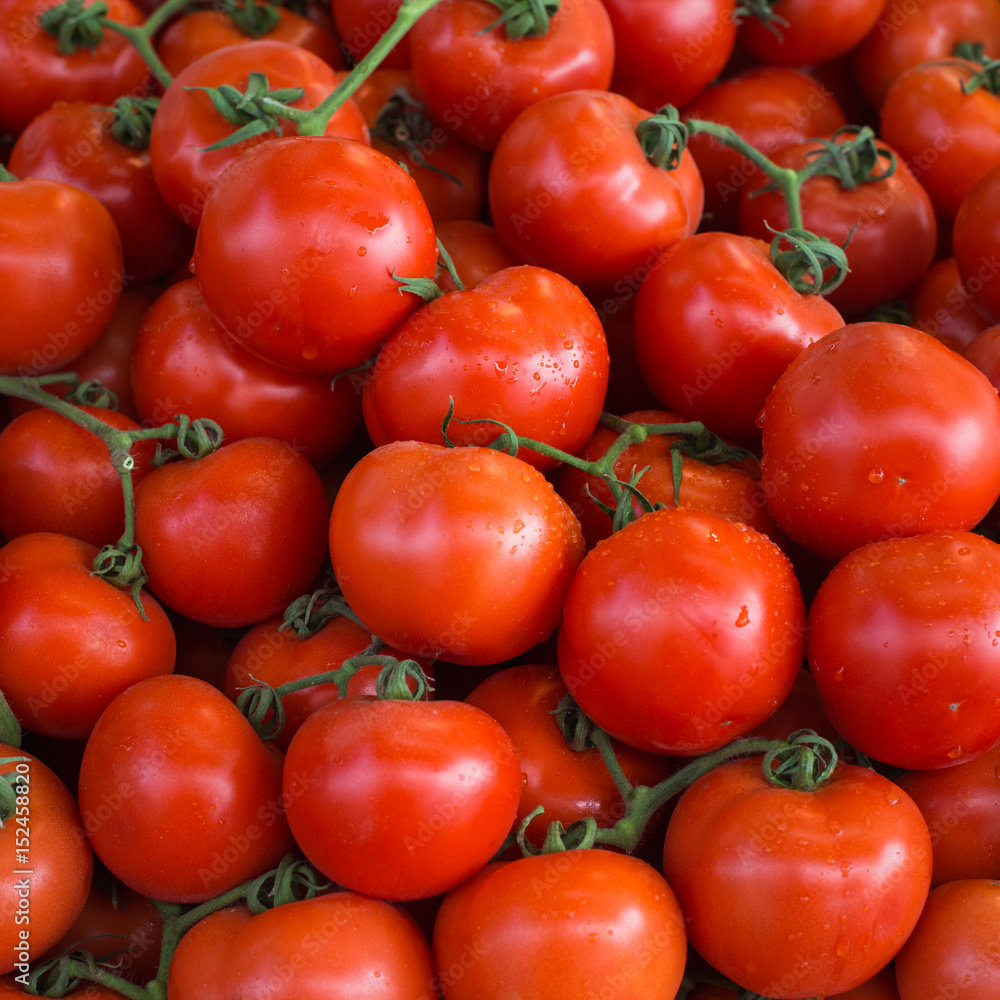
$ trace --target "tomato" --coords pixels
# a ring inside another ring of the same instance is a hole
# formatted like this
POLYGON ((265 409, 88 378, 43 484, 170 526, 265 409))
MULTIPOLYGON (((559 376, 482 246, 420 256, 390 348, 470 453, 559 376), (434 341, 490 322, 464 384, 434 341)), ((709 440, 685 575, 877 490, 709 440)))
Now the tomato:
POLYGON ((142 618, 129 590, 120 590, 91 572, 98 549, 95 545, 59 534, 29 533, 8 542, 0 552, 0 687, 20 721, 32 731, 65 739, 86 738, 104 709, 118 694, 139 680, 172 672, 176 645, 172 629, 161 607, 146 591, 140 595, 148 621, 142 618))
POLYGON ((0 975, 16 970, 19 976, 69 929, 85 905, 93 868, 93 854, 82 829, 76 802, 63 783, 46 765, 27 752, 0 743, 0 759, 24 757, 23 762, 0 764, 0 776, 17 772, 25 778, 14 787, 18 794, 11 813, 3 815, 0 830, 0 852, 3 858, 3 876, 0 887, 0 975))
MULTIPOLYGON (((878 163, 872 171, 873 179, 846 188, 837 177, 826 174, 811 177, 800 188, 802 227, 845 248, 850 271, 842 283, 824 296, 845 316, 861 316, 876 306, 903 294, 922 276, 935 258, 938 230, 934 209, 926 192, 903 161, 885 143, 876 142, 878 163)), ((762 191, 763 181, 752 181, 743 188, 739 199, 738 220, 739 232, 769 241, 774 232, 788 228, 789 220, 784 198, 780 191, 762 191)), ((858 135, 856 129, 785 147, 770 156, 778 166, 799 171, 823 153, 825 143, 843 144, 858 135)))
MULTIPOLYGON (((516 266, 518 262, 504 245, 495 228, 478 220, 464 219, 454 219, 436 225, 436 236, 450 256, 460 280, 465 288, 470 288, 491 275, 506 268, 516 266)), ((436 280, 443 291, 455 291, 455 285, 447 271, 442 271, 436 280)))
POLYGON ((282 755, 261 742, 249 723, 220 691, 195 678, 173 675, 138 682, 124 691, 105 710, 87 742, 80 770, 79 801, 84 825, 96 854, 116 878, 142 895, 162 901, 190 903, 208 900, 270 869, 292 848, 281 785, 282 755))
MULTIPOLYGON (((0 132, 19 133, 31 120, 58 100, 112 104, 120 95, 143 97, 153 93, 157 86, 142 57, 127 39, 114 31, 104 30, 99 44, 93 50, 82 46, 69 56, 60 53, 57 38, 38 25, 38 15, 55 5, 48 0, 5 0, 0 6, 0 64, 17 68, 17 72, 6 73, 0 86, 0 132)), ((107 0, 106 16, 125 25, 136 26, 143 21, 143 13, 129 0, 107 0)))
POLYGON ((309 461, 285 442, 259 437, 231 442, 202 459, 184 459, 161 466, 146 477, 135 491, 136 543, 141 547, 150 589, 170 607, 195 620, 224 628, 254 624, 281 612, 296 597, 306 591, 323 562, 328 508, 321 480, 309 461))
POLYGON ((344 62, 336 41, 330 32, 311 19, 287 8, 274 6, 278 21, 267 31, 258 35, 245 32, 227 11, 216 9, 189 10, 169 23, 157 39, 155 47, 158 55, 170 73, 175 76, 192 63, 208 53, 228 46, 244 44, 257 40, 278 41, 298 46, 312 52, 335 69, 344 69, 344 62))
POLYGON ((181 939, 171 964, 167 988, 171 1000, 233 1000, 250 996, 267 997, 271 1000, 354 1000, 381 995, 388 998, 432 997, 436 992, 428 942, 410 919, 389 903, 348 892, 335 892, 314 898, 285 904, 253 916, 244 905, 223 909, 202 919, 181 939))
POLYGON ((584 712, 608 733, 630 745, 660 753, 692 756, 714 750, 753 729, 775 710, 791 690, 802 661, 805 612, 801 593, 788 559, 771 540, 751 528, 710 513, 682 508, 667 508, 649 513, 597 544, 585 557, 570 586, 558 639, 558 663, 564 682, 584 712))
POLYGON ((520 654, 545 639, 560 622, 566 589, 583 555, 583 541, 576 518, 540 472, 521 459, 484 447, 449 448, 418 442, 395 442, 381 446, 363 457, 346 477, 334 501, 330 530, 330 551, 334 572, 349 605, 369 629, 399 650, 464 664, 493 664, 520 654))
POLYGON ((890 88, 881 107, 879 132, 882 138, 900 154, 927 192, 941 221, 950 223, 970 189, 990 170, 1000 164, 1000 97, 983 86, 966 94, 964 87, 980 69, 975 63, 960 59, 942 59, 912 67, 900 74, 890 88))
POLYGON ((751 441, 761 435, 757 419, 771 388, 787 366, 807 345, 844 325, 840 312, 823 298, 796 292, 772 264, 764 244, 732 233, 699 233, 672 246, 655 263, 637 296, 634 337, 636 354, 643 377, 665 406, 705 423, 710 430, 728 437, 751 441))
MULTIPOLYGON (((739 463, 710 464, 681 454, 682 471, 679 498, 674 498, 672 444, 681 439, 676 436, 655 434, 624 450, 613 465, 619 480, 628 481, 630 470, 646 469, 637 486, 650 502, 714 512, 730 520, 743 522, 779 541, 780 533, 767 511, 765 498, 759 487, 759 469, 752 458, 739 463)), ((593 500, 599 500, 613 508, 614 504, 610 489, 603 481, 570 465, 563 465, 556 488, 579 517, 589 549, 611 534, 612 520, 593 500)), ((576 455, 591 462, 602 456, 619 435, 608 427, 600 426, 576 455)), ((686 418, 675 413, 661 410, 641 410, 625 414, 623 419, 646 424, 684 423, 686 418)), ((638 503, 632 502, 637 515, 642 513, 638 503)))
POLYGON ((647 159, 634 129, 651 115, 620 95, 594 90, 581 90, 542 99, 524 111, 505 132, 490 163, 489 200, 494 225, 507 247, 523 262, 549 268, 581 286, 614 287, 653 263, 660 251, 696 230, 704 194, 697 166, 686 152, 674 170, 661 169, 647 159))
POLYGON ((121 236, 126 274, 130 282, 149 281, 163 276, 188 256, 191 248, 191 232, 170 210, 155 185, 148 151, 128 146, 115 138, 112 131, 115 114, 113 109, 84 102, 59 102, 39 115, 23 130, 11 152, 8 167, 16 176, 44 178, 73 185, 95 196, 109 211, 121 236))
MULTIPOLYGON (((403 0, 331 0, 330 6, 339 38, 342 53, 351 64, 355 64, 367 53, 392 23, 403 0)), ((393 47, 379 65, 384 68, 406 69, 410 62, 410 52, 409 33, 393 47)))
MULTIPOLYGON (((516 433, 571 453, 576 451, 596 428, 607 388, 609 364, 604 332, 594 308, 580 290, 560 275, 539 267, 523 266, 498 271, 472 288, 439 296, 414 313, 387 338, 366 377, 365 392, 370 392, 369 413, 382 440, 418 440, 441 443, 441 424, 453 399, 456 420, 490 419, 510 425, 516 433)), ((488 443, 501 431, 495 423, 450 423, 447 436, 458 445, 488 443)), ((540 469, 552 468, 557 460, 526 448, 517 455, 540 469)))
POLYGON ((401 291, 400 278, 433 277, 438 262, 433 226, 423 199, 410 175, 382 153, 354 141, 320 137, 275 139, 247 151, 227 172, 224 183, 208 203, 198 231, 192 263, 206 304, 221 325, 243 346, 264 359, 293 370, 316 373, 341 372, 358 365, 374 354, 380 342, 421 304, 417 295, 401 291))
POLYGON ((995 286, 1000 267, 996 252, 996 240, 1000 227, 1000 162, 974 184, 962 201, 953 226, 953 246, 958 273, 976 311, 992 323, 1000 322, 1000 294, 995 286))
POLYGON ((285 794, 289 824, 300 850, 322 872, 340 886, 383 899, 423 899, 455 887, 480 870, 498 850, 514 824, 522 785, 520 766, 509 736, 489 714, 462 701, 413 702, 354 696, 332 702, 307 717, 291 741, 285 764, 285 794))
POLYGON ((5 334, 0 350, 0 373, 32 376, 63 369, 92 345, 112 318, 125 280, 120 236, 110 213, 94 196, 69 185, 44 179, 29 179, 0 182, 0 209, 4 238, 0 245, 0 280, 6 290, 4 309, 5 334))
POLYGON ((779 378, 763 409, 762 485, 773 517, 789 536, 808 549, 834 561, 867 542, 940 529, 969 529, 979 522, 1000 494, 1000 466, 993 443, 1000 432, 1000 401, 990 382, 963 358, 926 333, 894 323, 865 322, 848 325, 807 347, 779 378))
POLYGON ((727 762, 700 778, 682 794, 669 821, 664 847, 664 873, 678 898, 692 946, 719 971, 747 989, 778 1000, 829 995, 856 987, 879 971, 903 945, 917 921, 928 892, 931 866, 930 836, 918 809, 900 788, 873 770, 839 762, 830 780, 813 790, 795 790, 770 784, 763 774, 760 756, 727 762), (732 933, 732 918, 740 913, 740 933, 732 933))
MULTIPOLYGON (((219 174, 242 152, 274 138, 273 132, 249 138, 229 147, 213 150, 207 148, 231 135, 237 129, 225 121, 212 104, 210 96, 199 88, 226 84, 245 91, 251 71, 265 73, 270 88, 301 87, 305 95, 291 105, 305 109, 316 107, 338 84, 336 71, 319 57, 297 45, 279 41, 260 40, 212 51, 181 71, 164 94, 154 119, 150 143, 150 155, 154 179, 163 198, 176 214, 193 229, 199 226, 207 197, 219 186, 219 174)), ((350 100, 330 120, 325 133, 367 142, 368 136, 359 108, 350 100)), ((282 123, 282 134, 295 134, 291 123, 282 123)))
POLYGON ((814 679, 808 669, 800 669, 792 689, 776 711, 746 735, 753 738, 784 739, 799 729, 810 729, 833 743, 842 738, 834 728, 827 717, 814 679))
POLYGON ((848 742, 879 761, 910 769, 945 767, 974 758, 1000 740, 1000 721, 995 710, 1000 697, 1000 589, 990 583, 1000 568, 1000 546, 981 535, 960 531, 927 531, 914 536, 874 542, 855 551, 838 564, 820 587, 809 613, 808 658, 829 719, 848 742))
POLYGON ((474 145, 492 151, 516 116, 531 104, 558 94, 587 89, 608 90, 614 59, 614 38, 610 20, 601 0, 574 0, 557 8, 543 34, 510 39, 504 24, 486 30, 498 20, 499 9, 487 0, 443 0, 422 16, 409 32, 411 72, 432 117, 474 145))
POLYGON ((927 984, 932 982, 941 994, 961 1000, 986 1000, 995 996, 1000 982, 1000 952, 997 945, 996 928, 1000 905, 1000 885, 995 881, 984 879, 962 879, 938 886, 932 890, 916 927, 897 957, 895 968, 900 1000, 919 1000, 926 995, 927 984))
POLYGON ((654 868, 637 858, 601 850, 580 850, 533 856, 490 866, 445 897, 433 929, 433 955, 444 1000, 500 1000, 507 997, 542 997, 553 1000, 606 995, 626 1000, 673 1000, 681 980, 686 956, 684 924, 671 887, 654 868), (463 958, 471 953, 478 959, 472 963, 463 958))
POLYGON ((361 409, 358 394, 349 379, 338 379, 332 389, 328 375, 294 373, 263 360, 246 350, 223 331, 206 307, 194 278, 172 284, 153 304, 143 318, 132 353, 131 378, 136 407, 142 420, 152 425, 168 421, 178 413, 215 420, 223 429, 226 442, 254 436, 272 437, 286 442, 318 467, 342 450, 360 425, 361 409))
POLYGON ((733 0, 672 0, 603 0, 611 20, 615 43, 615 63, 611 89, 645 108, 659 108, 668 103, 679 107, 688 103, 720 74, 731 56, 736 40, 737 25, 736 6, 733 0))
MULTIPOLYGON (((797 141, 832 132, 848 123, 833 92, 805 71, 777 66, 765 65, 752 67, 706 88, 683 108, 682 118, 707 120, 731 127, 750 144, 766 155, 797 141)), ((699 168, 705 187, 705 228, 716 230, 735 230, 738 193, 749 181, 758 179, 758 169, 738 152, 705 134, 691 136, 689 148, 699 168)))
POLYGON ((928 333, 958 352, 962 354, 976 336, 987 328, 989 322, 981 316, 974 306, 971 295, 962 282, 957 262, 951 257, 932 264, 906 295, 906 302, 912 315, 911 325, 928 333))
POLYGON ((987 376, 993 385, 1000 390, 1000 325, 993 325, 982 330, 971 342, 967 344, 963 353, 964 357, 972 363, 987 376))

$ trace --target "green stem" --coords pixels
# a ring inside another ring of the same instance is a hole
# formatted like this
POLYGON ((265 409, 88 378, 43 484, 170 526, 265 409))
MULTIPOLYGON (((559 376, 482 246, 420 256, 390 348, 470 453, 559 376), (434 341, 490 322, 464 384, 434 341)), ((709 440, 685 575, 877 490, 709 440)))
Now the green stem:
POLYGON ((20 179, 14 175, 2 164, 0 164, 0 183, 9 182, 15 182, 20 179))
MULTIPOLYGON (((140 26, 129 26, 105 17, 97 18, 98 24, 125 37, 140 54, 153 75, 164 89, 168 88, 173 81, 173 77, 158 55, 152 43, 152 32, 148 30, 149 19, 140 26)), ((189 0, 183 0, 183 4, 178 0, 177 7, 187 7, 189 0)), ((171 5, 169 1, 163 7, 171 5)))

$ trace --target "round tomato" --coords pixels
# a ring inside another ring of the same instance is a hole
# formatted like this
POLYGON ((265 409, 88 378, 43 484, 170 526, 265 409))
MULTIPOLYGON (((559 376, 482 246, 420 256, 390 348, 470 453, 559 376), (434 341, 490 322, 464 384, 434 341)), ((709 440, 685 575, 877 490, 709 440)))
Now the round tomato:
MULTIPOLYGON (((467 219, 453 219, 436 225, 436 236, 450 257, 461 282, 465 288, 471 288, 494 273, 519 263, 507 249, 494 227, 477 220, 467 219)), ((454 291, 456 287, 448 271, 441 271, 436 280, 443 291, 454 291)))
POLYGON ((992 384, 1000 390, 1000 325, 993 325, 982 330, 965 348, 963 356, 972 363, 989 378, 992 384))
POLYGON ((931 265, 907 293, 906 302, 912 317, 910 325, 924 331, 958 352, 964 354, 971 341, 990 324, 976 309, 970 293, 963 284, 956 261, 953 257, 940 260, 931 265))
POLYGON ((1000 233, 1000 162, 973 185, 961 203, 953 227, 953 245, 955 260, 962 286, 970 297, 975 310, 992 323, 1000 321, 1000 293, 997 288, 997 276, 1000 271, 1000 261, 996 255, 997 238, 1000 233))

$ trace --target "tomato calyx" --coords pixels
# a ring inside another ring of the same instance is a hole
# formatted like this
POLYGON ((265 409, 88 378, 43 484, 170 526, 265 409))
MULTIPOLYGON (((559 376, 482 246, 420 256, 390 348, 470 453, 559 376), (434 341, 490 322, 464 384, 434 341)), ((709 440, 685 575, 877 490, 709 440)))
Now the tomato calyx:
POLYGON ((989 60, 985 53, 985 48, 983 42, 975 42, 967 40, 959 40, 954 45, 951 52, 953 57, 980 64, 984 64, 989 60))
POLYGON ((862 184, 886 180, 895 174, 898 159, 893 151, 878 143, 874 131, 868 126, 847 125, 835 131, 828 139, 809 140, 820 144, 821 148, 810 152, 808 165, 800 170, 800 183, 814 176, 834 176, 845 190, 852 190, 862 184))
MULTIPOLYGON (((20 748, 23 735, 22 728, 1 689, 0 692, 0 742, 15 749, 20 748)), ((2 813, 0 813, 0 825, 2 825, 2 813)))
MULTIPOLYGON (((25 770, 16 769, 0 776, 0 829, 10 819, 16 815, 18 795, 23 795, 28 789, 29 779, 26 767, 30 758, 19 756, 0 758, 0 765, 25 765, 25 770)), ((19 746, 20 738, 16 744, 8 744, 14 746, 19 746)))
POLYGON ((979 70, 970 76, 968 80, 964 81, 961 88, 964 94, 969 95, 980 89, 984 89, 991 94, 1000 95, 1000 59, 991 59, 984 62, 979 70))
POLYGON ((147 580, 142 564, 142 551, 139 546, 133 545, 123 547, 120 543, 105 545, 95 558, 92 568, 92 575, 97 576, 119 589, 129 590, 142 617, 147 620, 141 600, 141 591, 147 580))
POLYGON ((370 134, 382 139, 387 143, 405 152, 411 162, 418 164, 425 169, 432 171, 463 187, 462 181, 450 173, 428 162, 423 152, 434 131, 434 126, 426 114, 426 105, 408 92, 404 86, 393 93, 379 111, 370 134))
POLYGON ((228 16, 235 26, 248 37, 257 38, 270 32, 278 25, 280 18, 278 7, 271 3, 263 3, 256 0, 249 0, 245 3, 238 3, 233 0, 225 0, 215 8, 228 16))
POLYGON ((751 17, 760 21, 779 41, 783 41, 783 35, 781 29, 789 26, 788 20, 774 12, 774 8, 780 0, 740 0, 734 15, 738 20, 744 20, 751 17))
POLYGON ((805 729, 791 733, 784 746, 777 746, 767 752, 762 763, 762 771, 767 781, 774 785, 798 791, 813 791, 823 786, 829 781, 838 762, 838 754, 833 744, 811 730, 805 729))
POLYGON ((80 48, 95 49, 103 39, 102 20, 110 8, 104 0, 97 0, 85 8, 81 0, 64 0, 64 2, 43 12, 38 19, 39 26, 57 40, 59 53, 63 55, 72 55, 80 48))
POLYGON ((908 326, 913 326, 913 315, 904 299, 894 299, 877 306, 864 316, 865 321, 893 323, 908 326))
POLYGON ((300 639, 306 639, 316 634, 332 619, 338 617, 347 617, 363 628, 362 624, 344 602, 331 591, 324 589, 319 589, 294 600, 285 610, 283 621, 278 631, 289 630, 300 639))
POLYGON ((6 183, 15 182, 19 179, 1 164, 0 165, 0 183, 6 183))
POLYGON ((843 282, 850 270, 845 251, 850 234, 843 247, 836 244, 803 228, 790 227, 775 234, 770 246, 770 254, 772 262, 792 288, 801 294, 825 294, 833 290, 843 282))
POLYGON ((111 128, 111 135, 119 143, 133 149, 141 150, 149 148, 153 118, 160 102, 159 97, 121 97, 111 107, 113 114, 111 128))
POLYGON ((219 424, 207 418, 199 418, 193 421, 184 414, 175 416, 176 423, 167 424, 144 432, 131 432, 130 436, 135 440, 143 438, 167 438, 175 440, 176 448, 172 449, 158 446, 156 455, 153 460, 153 466, 158 467, 178 458, 197 459, 203 458, 215 451, 223 442, 223 431, 219 424))
POLYGON ((547 33, 551 17, 557 13, 560 7, 560 0, 487 0, 502 12, 501 16, 477 33, 479 35, 485 34, 501 25, 505 26, 507 37, 513 41, 528 37, 540 37, 547 33))
POLYGON ((640 121, 636 126, 635 133, 646 159, 654 166, 668 171, 676 169, 690 137, 690 131, 680 119, 677 109, 671 105, 665 105, 653 115, 640 121))

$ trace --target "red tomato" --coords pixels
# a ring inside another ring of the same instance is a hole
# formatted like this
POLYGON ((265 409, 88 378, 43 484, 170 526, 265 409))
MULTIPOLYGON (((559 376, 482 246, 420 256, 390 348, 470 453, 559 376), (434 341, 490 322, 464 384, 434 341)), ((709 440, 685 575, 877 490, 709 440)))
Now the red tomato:
POLYGON ((704 194, 698 169, 690 155, 684 153, 676 170, 662 169, 647 159, 634 129, 651 115, 620 95, 596 90, 582 90, 553 96, 533 104, 507 129, 492 158, 489 176, 489 202, 494 225, 511 252, 523 262, 553 269, 580 286, 617 287, 642 268, 650 268, 658 253, 698 228, 704 194))
POLYGON ((306 459, 289 445, 271 438, 248 438, 225 445, 203 459, 184 459, 161 466, 146 477, 135 491, 136 542, 141 548, 150 588, 170 607, 197 621, 222 627, 252 625, 283 611, 290 601, 307 590, 323 561, 328 506, 320 477, 306 459))
MULTIPOLYGON (((560 275, 539 267, 521 266, 497 272, 472 288, 439 296, 414 313, 387 338, 366 377, 365 391, 372 393, 368 409, 381 440, 418 440, 441 443, 441 423, 453 399, 456 420, 492 419, 510 425, 517 434, 574 453, 595 430, 606 394, 609 364, 604 332, 594 308, 580 290, 560 275)), ((458 445, 489 443, 501 430, 493 423, 450 423, 447 436, 458 445)), ((553 468, 557 460, 526 448, 518 452, 519 457, 541 469, 553 468)))
POLYGON ((144 590, 141 597, 147 620, 142 618, 129 590, 120 590, 91 572, 98 549, 95 545, 63 535, 31 532, 7 543, 0 552, 0 688, 23 725, 35 732, 64 739, 85 739, 108 704, 121 692, 142 679, 170 673, 174 667, 175 643, 172 629, 161 606, 144 590))
MULTIPOLYGON (((0 87, 0 132, 19 133, 31 120, 58 100, 112 104, 118 97, 126 95, 143 97, 153 93, 157 86, 138 51, 126 38, 114 31, 104 30, 99 44, 93 50, 82 46, 69 56, 60 53, 57 38, 38 25, 38 16, 55 5, 46 0, 4 0, 0 7, 0 64, 18 69, 4 74, 0 87)), ((140 25, 144 14, 129 0, 107 0, 106 17, 129 26, 140 25)))
MULTIPOLYGON (((471 288, 492 274, 519 263, 507 249, 495 228, 478 220, 464 219, 454 219, 436 225, 436 236, 451 258, 460 280, 465 288, 471 288)), ((443 291, 455 291, 455 285, 447 271, 442 271, 436 280, 443 291)))
POLYGON ((347 476, 334 501, 330 530, 330 551, 334 572, 349 606, 376 635, 405 652, 466 664, 493 664, 520 654, 545 639, 560 622, 566 590, 583 553, 583 541, 576 518, 540 472, 521 459, 488 448, 468 447, 449 448, 418 442, 395 442, 379 447, 361 459, 347 476))
POLYGON ((643 377, 665 406, 705 423, 710 430, 728 437, 750 441, 761 435, 757 419, 770 390, 785 368, 807 345, 843 325, 843 318, 836 308, 820 296, 800 294, 780 275, 760 241, 727 233, 701 233, 673 245, 656 262, 637 296, 634 337, 636 354, 643 377))
POLYGON ((380 994, 387 998, 432 997, 436 992, 428 942, 410 919, 391 904, 349 892, 335 892, 314 898, 285 904, 255 916, 244 906, 227 908, 203 918, 182 938, 171 963, 167 988, 171 1000, 235 1000, 249 996, 267 997, 272 1000, 355 1000, 380 994))
POLYGON ((479 871, 499 849, 515 821, 522 782, 518 759, 508 734, 485 712, 461 701, 398 701, 359 696, 334 701, 308 716, 292 740, 286 757, 284 790, 289 823, 298 846, 313 865, 340 886, 383 899, 422 899, 452 889, 479 871))
POLYGON ((981 316, 974 306, 971 295, 962 282, 957 263, 953 257, 932 264, 906 295, 906 303, 912 315, 912 325, 936 338, 959 353, 964 353, 972 340, 988 326, 988 321, 981 316))
POLYGON ((1000 642, 1000 582, 1000 546, 981 535, 960 531, 929 531, 914 536, 873 542, 841 560, 820 587, 810 609, 807 651, 812 673, 831 722, 849 743, 879 761, 909 769, 945 767, 975 758, 1000 740, 1000 642))
POLYGON ((256 357, 225 333, 207 309, 194 278, 171 285, 144 315, 132 354, 131 375, 136 407, 142 420, 152 425, 171 420, 178 413, 215 420, 223 428, 226 442, 254 436, 273 437, 288 443, 318 467, 342 450, 360 425, 361 411, 359 395, 349 379, 338 379, 331 389, 329 376, 292 372, 256 357))
POLYGON ((767 718, 789 694, 802 661, 805 613, 800 589, 787 557, 764 535, 714 514, 681 508, 669 508, 649 513, 597 544, 585 557, 570 586, 558 639, 558 665, 567 687, 585 713, 611 735, 635 747, 672 755, 691 756, 711 751, 740 737, 767 718))
POLYGON ((197 235, 193 264, 206 305, 223 327, 244 347, 268 361, 300 372, 339 373, 362 363, 375 353, 380 342, 422 303, 416 294, 401 291, 399 278, 433 278, 438 260, 431 217, 413 179, 387 156, 355 141, 321 137, 273 139, 248 151, 228 170, 224 182, 206 207, 197 235))
MULTIPOLYGON (((52 532, 71 536, 99 546, 116 542, 126 528, 121 480, 105 442, 93 433, 54 411, 37 407, 18 416, 0 432, 0 530, 8 540, 29 532, 52 532)), ((154 440, 135 443, 129 453, 135 464, 129 475, 135 487, 151 469, 156 447, 154 440)), ((138 423, 112 410, 86 406, 79 409, 120 432, 138 430, 138 423)))
POLYGON ((715 968, 748 990, 779 1000, 835 994, 856 987, 875 975, 903 945, 918 919, 929 888, 931 857, 929 833, 917 807, 899 787, 872 770, 840 762, 829 781, 814 790, 795 790, 770 784, 763 774, 760 756, 727 762, 696 781, 679 798, 668 825, 664 849, 664 872, 681 905, 691 945, 715 968), (733 913, 741 914, 740 933, 732 932, 733 913))
POLYGON ((671 887, 654 868, 637 858, 601 850, 581 850, 538 855, 491 866, 444 897, 433 931, 433 955, 444 1000, 500 1000, 507 997, 543 997, 556 1000, 605 995, 623 1000, 674 1000, 682 977, 687 952, 684 924, 671 887))
POLYGON ((1000 390, 1000 325, 995 325, 986 328, 967 345, 963 353, 964 357, 988 377, 993 386, 1000 390))
POLYGON ((96 854, 117 879, 141 894, 161 901, 190 903, 208 900, 272 868, 292 848, 281 785, 282 755, 261 742, 247 721, 221 692, 196 678, 174 675, 134 683, 108 706, 87 742, 80 771, 79 802, 84 824, 96 854))
MULTIPOLYGON (((351 64, 355 64, 366 55, 394 20, 402 0, 331 0, 330 4, 343 55, 351 64)), ((393 47, 379 65, 384 68, 405 69, 410 64, 409 38, 409 33, 393 47)))
POLYGON ((747 737, 786 740, 789 735, 801 729, 810 729, 832 742, 842 739, 827 717, 814 679, 807 669, 800 669, 796 677, 795 683, 789 694, 773 714, 748 733, 747 737))
POLYGON ((4 239, 0 245, 0 282, 6 291, 4 306, 4 336, 0 349, 0 374, 30 376, 63 369, 94 343, 113 316, 125 279, 120 235, 109 212, 95 197, 70 185, 48 180, 31 178, 0 183, 0 216, 4 221, 4 239))
POLYGON ((3 812, 0 833, 0 856, 3 860, 3 876, 0 887, 0 975, 16 970, 19 976, 28 973, 28 963, 36 960, 69 929, 85 905, 93 868, 93 854, 82 829, 76 803, 64 784, 46 765, 25 751, 0 743, 0 759, 28 758, 20 763, 0 763, 0 777, 16 772, 25 778, 14 787, 18 793, 11 813, 3 812))
POLYGON ((849 325, 808 346, 787 368, 768 397, 763 414, 762 484, 772 515, 790 537, 808 549, 835 561, 865 543, 937 529, 969 529, 979 522, 1000 494, 1000 466, 993 443, 1000 432, 1000 400, 988 380, 964 359, 927 334, 893 323, 865 322, 849 325))
POLYGON ((955 259, 959 275, 976 311, 992 323, 1000 322, 1000 293, 995 279, 1000 271, 1000 262, 996 253, 997 238, 1000 233, 1000 162, 973 185, 961 202, 953 227, 953 243, 955 259))
POLYGON ((503 24, 488 30, 501 12, 487 0, 443 0, 423 15, 409 32, 412 74, 432 117, 478 147, 492 151, 517 115, 533 103, 565 92, 590 89, 608 90, 614 59, 614 38, 610 20, 601 0, 575 0, 556 9, 544 33, 511 40, 503 24))

